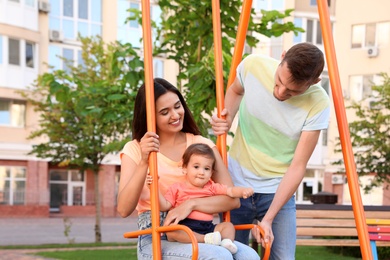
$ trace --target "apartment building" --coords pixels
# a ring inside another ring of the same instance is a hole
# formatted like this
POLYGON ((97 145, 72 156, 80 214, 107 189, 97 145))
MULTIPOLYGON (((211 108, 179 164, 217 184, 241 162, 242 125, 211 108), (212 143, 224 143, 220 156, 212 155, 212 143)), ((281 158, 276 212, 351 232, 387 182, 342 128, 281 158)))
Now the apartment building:
MULTIPOLYGON (((342 89, 345 94, 344 99, 346 106, 352 101, 359 101, 371 93, 371 84, 380 82, 379 72, 389 72, 390 63, 386 59, 390 46, 390 33, 389 26, 390 18, 384 10, 390 6, 390 2, 384 1, 377 1, 370 3, 363 0, 354 1, 350 0, 339 1, 335 0, 327 0, 332 30, 342 89)), ((338 135, 337 120, 333 105, 329 128, 322 132, 314 152, 309 161, 305 176, 296 193, 296 204, 311 204, 311 195, 321 192, 329 192, 338 196, 337 204, 351 204, 351 200, 344 170, 341 166, 336 166, 332 163, 342 158, 342 154, 335 154, 335 145, 338 135)), ((287 19, 306 31, 297 35, 289 33, 277 38, 269 38, 259 35, 260 43, 254 48, 247 48, 246 52, 267 54, 275 58, 280 58, 282 52, 298 42, 310 42, 316 45, 325 53, 318 11, 317 0, 277 0, 273 1, 259 0, 253 0, 253 7, 256 13, 260 16, 260 10, 279 10, 294 9, 292 16, 287 19)), ((362 201, 364 205, 390 205, 390 190, 383 187, 376 188, 369 194, 365 194, 361 188, 362 201)), ((321 83, 333 102, 332 91, 330 84, 327 65, 325 65, 321 83)), ((372 175, 359 178, 362 184, 372 181, 372 175)), ((346 111, 349 122, 356 120, 353 111, 346 111)))
MULTIPOLYGON (((345 0, 341 1, 336 1, 335 11, 336 21, 334 28, 334 36, 341 84, 344 95, 344 100, 347 107, 351 101, 361 102, 361 100, 371 94, 371 86, 381 82, 380 73, 384 72, 390 75, 390 63, 388 58, 390 54, 390 17, 387 11, 390 7, 390 2, 385 0, 372 1, 372 2, 361 0, 345 0)), ((335 138, 338 134, 337 129, 337 123, 334 112, 332 116, 330 123, 328 139, 328 152, 327 171, 328 175, 337 176, 331 179, 338 181, 344 177, 335 173, 336 169, 330 164, 342 156, 334 153, 335 138)), ((370 194, 366 194, 361 190, 363 205, 390 205, 390 190, 384 186, 374 189, 370 194)), ((351 203, 348 189, 344 178, 344 183, 334 185, 331 191, 343 194, 339 198, 339 202, 343 204, 347 204, 351 203)), ((355 114, 351 111, 347 109, 347 118, 349 122, 356 120, 355 114)), ((359 177, 359 180, 362 184, 371 182, 372 176, 359 177)))
MULTIPOLYGON (((379 73, 383 72, 390 73, 390 64, 387 58, 390 50, 390 18, 385 10, 390 6, 390 1, 381 1, 369 2, 362 0, 355 1, 349 0, 338 1, 334 0, 327 0, 328 5, 341 85, 344 96, 344 102, 346 107, 353 101, 359 102, 370 94, 372 85, 380 82, 379 73)), ((329 128, 322 133, 314 153, 309 162, 306 174, 296 194, 298 203, 305 204, 310 203, 307 198, 316 193, 323 191, 338 194, 338 204, 351 205, 350 194, 343 167, 332 164, 343 156, 334 152, 337 138, 339 134, 334 106, 332 106, 332 110, 329 128)), ((296 36, 291 34, 283 37, 283 46, 287 48, 293 44, 304 41, 316 44, 325 53, 319 20, 317 0, 308 0, 302 1, 296 0, 294 1, 286 1, 286 8, 294 8, 293 17, 294 24, 305 29, 305 33, 301 33, 296 36)), ((362 200, 364 205, 390 205, 390 190, 385 188, 386 184, 382 187, 375 188, 368 195, 361 189, 362 200)), ((332 90, 330 85, 328 72, 326 67, 323 74, 321 83, 333 102, 332 90)), ((354 112, 347 109, 346 113, 349 123, 357 119, 354 112)), ((372 179, 372 175, 358 178, 361 184, 369 183, 372 179)))
MULTIPOLYGON (((139 40, 142 36, 142 28, 135 23, 125 23, 128 8, 141 8, 139 0, 0 0, 0 217, 17 216, 49 216, 54 213, 69 216, 94 215, 94 187, 93 174, 51 166, 48 161, 29 155, 32 145, 43 141, 27 139, 30 132, 38 127, 38 116, 33 109, 16 91, 26 89, 42 73, 48 71, 47 63, 57 69, 61 69, 65 66, 59 56, 74 60, 76 64, 80 60, 81 46, 77 39, 78 32, 83 36, 99 35, 107 42, 118 41, 129 42, 134 46, 142 48, 139 40)), ((329 4, 342 85, 349 97, 360 97, 366 89, 367 77, 373 77, 382 71, 390 72, 389 64, 384 57, 389 57, 389 19, 385 11, 390 4, 385 0, 380 0, 370 4, 362 0, 357 1, 347 0, 340 1, 330 0, 329 4), (374 54, 368 55, 371 49, 374 54)), ((296 194, 297 203, 310 203, 310 195, 324 190, 339 194, 339 204, 349 204, 348 191, 343 175, 336 174, 337 170, 330 163, 340 155, 332 153, 335 139, 337 135, 337 124, 333 112, 329 129, 323 132, 308 167, 306 175, 296 194)), ((289 19, 307 31, 296 36, 290 33, 278 38, 262 38, 259 46, 247 51, 267 53, 275 57, 280 57, 281 51, 298 42, 309 41, 323 48, 316 1, 310 0, 278 0, 274 1, 254 0, 253 7, 258 13, 260 9, 272 9, 283 10, 291 7, 295 10, 289 19)), ((116 194, 119 177, 120 163, 118 156, 112 156, 105 162, 99 175, 103 216, 116 216, 116 194)), ((164 77, 172 83, 176 82, 177 66, 171 61, 154 58, 154 75, 164 77)), ((389 205, 389 194, 382 190, 377 197, 382 199, 367 200, 367 203, 389 205)), ((331 97, 327 69, 323 76, 322 84, 331 97)), ((151 16, 158 20, 161 12, 157 6, 152 3, 151 16)))
MULTIPOLYGON (((28 139, 30 132, 38 127, 38 116, 33 109, 16 91, 27 89, 41 73, 48 71, 48 64, 56 69, 62 69, 66 66, 59 56, 74 60, 75 64, 81 61, 81 45, 77 38, 79 32, 83 36, 100 35, 105 42, 122 41, 131 43, 136 47, 141 47, 140 41, 142 29, 138 24, 125 23, 129 8, 141 8, 140 1, 111 0, 0 0, 0 217, 15 216, 48 216, 52 214, 73 215, 95 215, 94 188, 94 178, 93 173, 51 166, 48 161, 29 154, 33 145, 42 141, 28 139)), ((118 156, 112 156, 105 161, 99 176, 103 216, 116 216, 116 196, 120 167, 118 156)), ((156 76, 164 77, 175 83, 175 75, 164 75, 164 61, 156 58, 154 62, 156 76)), ((159 8, 152 4, 152 14, 154 18, 159 17, 159 8)))

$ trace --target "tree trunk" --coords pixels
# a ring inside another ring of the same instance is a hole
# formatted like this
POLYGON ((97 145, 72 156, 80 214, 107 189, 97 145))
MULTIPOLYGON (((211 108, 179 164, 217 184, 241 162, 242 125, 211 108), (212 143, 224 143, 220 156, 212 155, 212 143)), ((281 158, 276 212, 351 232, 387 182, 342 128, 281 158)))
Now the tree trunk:
POLYGON ((98 243, 102 242, 101 237, 102 237, 101 232, 101 207, 100 198, 99 179, 99 171, 94 171, 95 193, 95 206, 96 210, 95 219, 95 242, 98 243))

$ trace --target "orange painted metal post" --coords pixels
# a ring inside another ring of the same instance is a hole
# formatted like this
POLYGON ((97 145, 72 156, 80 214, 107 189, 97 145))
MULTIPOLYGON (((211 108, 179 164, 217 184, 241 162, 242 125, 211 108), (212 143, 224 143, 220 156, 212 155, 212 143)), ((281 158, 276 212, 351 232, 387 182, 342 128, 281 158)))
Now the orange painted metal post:
POLYGON ((228 81, 227 87, 228 89, 233 82, 234 82, 236 75, 236 71, 237 67, 241 61, 245 44, 246 36, 250 17, 252 6, 252 0, 244 0, 243 2, 242 11, 240 17, 238 29, 236 37, 236 43, 234 49, 233 57, 228 81))
MULTIPOLYGON (((217 109, 219 118, 224 106, 224 94, 223 75, 222 54, 222 50, 220 18, 220 7, 219 0, 212 0, 213 27, 215 60, 216 89, 217 109)), ((227 88, 232 84, 236 76, 236 68, 241 61, 246 38, 246 35, 250 17, 252 4, 252 0, 244 0, 239 23, 233 57, 227 88)), ((226 136, 225 134, 217 137, 217 145, 220 153, 224 161, 225 165, 227 165, 226 136)), ((238 230, 257 228, 264 238, 264 232, 258 225, 250 224, 244 225, 237 225, 234 227, 238 230)), ((267 242, 262 260, 268 260, 270 253, 270 244, 267 242)), ((225 211, 224 217, 224 221, 230 221, 230 213, 225 211)))
MULTIPOLYGON (((219 118, 224 107, 224 91, 223 76, 222 53, 222 41, 220 19, 220 5, 219 0, 212 0, 212 18, 213 26, 214 48, 215 71, 216 83, 216 96, 217 110, 218 116, 219 118)), ((217 147, 226 166, 227 164, 226 139, 226 134, 217 137, 217 147)))
POLYGON ((350 138, 350 134, 348 126, 348 122, 346 116, 337 63, 333 38, 332 34, 328 8, 327 4, 327 0, 317 0, 318 10, 323 38, 331 86, 333 99, 342 149, 350 193, 351 194, 352 206, 360 244, 361 253, 364 260, 368 259, 372 259, 372 255, 364 211, 360 193, 357 173, 350 138))
MULTIPOLYGON (((153 68, 152 45, 151 31, 150 10, 150 0, 142 0, 142 27, 143 35, 144 57, 145 85, 147 117, 147 127, 148 131, 156 132, 156 126, 154 94, 153 68)), ((161 237, 157 229, 160 225, 159 207, 158 198, 158 181, 153 181, 151 185, 151 206, 152 212, 151 216, 152 224, 152 236, 153 258, 157 260, 161 259, 161 237)), ((149 169, 150 173, 153 177, 153 180, 158 180, 157 163, 157 156, 156 152, 152 152, 149 157, 149 169)))
MULTIPOLYGON (((229 77, 226 89, 228 89, 235 79, 236 75, 236 71, 237 67, 241 61, 245 44, 247 31, 251 12, 252 4, 252 0, 244 0, 243 2, 242 11, 240 16, 238 28, 236 37, 236 41, 233 54, 232 62, 230 70, 229 77)), ((222 155, 222 147, 225 147, 223 153, 227 154, 226 153, 226 134, 217 137, 217 146, 222 155)), ((217 98, 217 103, 218 116, 220 116, 220 112, 224 109, 224 98, 221 103, 217 98)), ((230 212, 226 212, 224 215, 224 221, 230 221, 230 212)), ((217 97, 219 92, 224 93, 223 86, 219 88, 217 84, 217 97)), ((226 159, 226 165, 227 163, 227 157, 226 159)))

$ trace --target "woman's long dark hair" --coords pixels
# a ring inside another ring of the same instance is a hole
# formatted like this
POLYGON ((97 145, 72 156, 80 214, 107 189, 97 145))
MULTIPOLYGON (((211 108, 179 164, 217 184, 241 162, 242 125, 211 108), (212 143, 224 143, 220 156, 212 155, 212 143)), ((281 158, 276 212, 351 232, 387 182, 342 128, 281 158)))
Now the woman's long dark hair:
MULTIPOLYGON (((197 125, 196 124, 192 114, 187 105, 182 95, 179 90, 167 81, 161 78, 154 78, 154 96, 155 104, 159 97, 169 92, 175 93, 179 98, 185 112, 183 122, 183 127, 182 132, 191 133, 196 135, 200 135, 201 133, 197 125)), ((135 101, 134 110, 134 114, 132 128, 132 137, 138 141, 142 140, 141 139, 147 131, 146 99, 145 90, 145 83, 139 89, 135 101)))

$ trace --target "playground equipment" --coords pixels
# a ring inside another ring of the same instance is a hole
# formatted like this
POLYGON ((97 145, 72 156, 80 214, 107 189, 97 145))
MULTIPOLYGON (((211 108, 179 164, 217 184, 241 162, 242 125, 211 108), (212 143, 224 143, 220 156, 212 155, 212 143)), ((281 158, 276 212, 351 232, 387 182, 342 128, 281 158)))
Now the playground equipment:
MULTIPOLYGON (((348 181, 348 186, 351 194, 352 204, 362 256, 364 260, 372 259, 372 255, 364 211, 360 193, 352 149, 342 93, 330 22, 328 8, 326 0, 318 0, 317 3, 324 43, 326 57, 335 109, 345 165, 348 181)), ((153 86, 153 71, 152 48, 150 13, 150 0, 142 0, 142 20, 144 55, 146 96, 147 98, 147 121, 148 131, 155 132, 155 114, 153 86)), ((161 244, 160 233, 167 232, 180 229, 185 231, 191 239, 193 248, 193 252, 192 259, 197 259, 198 255, 198 245, 194 235, 190 229, 182 225, 166 226, 160 226, 158 196, 158 182, 152 182, 151 189, 152 225, 151 229, 128 232, 124 234, 124 238, 133 238, 147 234, 152 234, 153 250, 153 255, 154 259, 161 259, 161 244)), ((218 116, 224 107, 224 97, 222 67, 222 55, 219 0, 212 0, 215 61, 215 65, 217 108, 218 116)), ((236 68, 241 60, 243 52, 252 3, 252 0, 244 0, 239 23, 233 59, 228 82, 229 87, 234 80, 236 68)), ((156 153, 152 152, 150 156, 149 163, 150 172, 154 179, 158 179, 157 170, 157 158, 156 153)), ((217 142, 218 148, 225 163, 227 162, 226 151, 226 135, 218 138, 217 142)), ((261 234, 265 234, 258 225, 250 224, 236 226, 236 229, 245 229, 258 228, 261 234)), ((270 253, 270 246, 266 245, 262 259, 267 260, 270 253)), ((225 221, 230 221, 229 213, 225 213, 225 221)))

